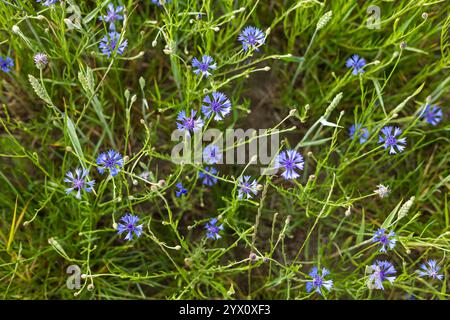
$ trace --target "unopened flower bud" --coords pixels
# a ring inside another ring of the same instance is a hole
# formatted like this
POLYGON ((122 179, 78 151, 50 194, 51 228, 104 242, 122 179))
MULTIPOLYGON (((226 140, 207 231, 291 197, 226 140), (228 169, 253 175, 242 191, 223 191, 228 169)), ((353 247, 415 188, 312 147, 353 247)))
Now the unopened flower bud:
POLYGON ((21 32, 19 27, 16 25, 15 24, 12 28, 13 33, 19 34, 21 32))
POLYGON ((185 266, 189 268, 191 267, 193 262, 191 258, 185 258, 184 261, 185 266))
POLYGON ((345 212, 345 216, 347 217, 351 215, 351 206, 349 206, 345 212))

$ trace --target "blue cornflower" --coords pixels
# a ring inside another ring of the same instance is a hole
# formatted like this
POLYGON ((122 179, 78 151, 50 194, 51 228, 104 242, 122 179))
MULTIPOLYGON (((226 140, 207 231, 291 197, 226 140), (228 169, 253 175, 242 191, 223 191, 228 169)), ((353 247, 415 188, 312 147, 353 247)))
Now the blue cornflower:
POLYGON ((66 172, 66 177, 63 182, 71 183, 72 185, 71 187, 66 189, 66 194, 72 193, 75 189, 77 192, 74 198, 81 199, 81 190, 85 190, 87 192, 91 192, 93 189, 93 185, 94 187, 95 180, 90 181, 86 181, 86 178, 89 172, 87 169, 83 169, 77 168, 75 171, 75 175, 70 171, 66 172))
POLYGON ((390 148, 389 153, 390 154, 395 154, 398 152, 402 152, 405 148, 406 142, 406 138, 401 138, 399 139, 395 137, 399 136, 402 132, 401 128, 396 127, 395 129, 391 126, 385 126, 381 131, 381 133, 385 136, 379 135, 379 143, 384 143, 384 147, 385 149, 390 148), (392 135, 392 133, 393 129, 394 131, 392 135), (397 148, 397 150, 394 149, 397 148))
POLYGON ((113 31, 112 31, 105 35, 100 42, 99 47, 104 55, 105 55, 109 58, 114 52, 116 52, 120 55, 124 55, 123 54, 128 44, 128 43, 127 39, 123 40, 119 43, 120 39, 120 33, 113 31))
POLYGON ((368 128, 362 127, 362 125, 358 123, 353 125, 352 125, 349 130, 349 134, 351 139, 354 139, 355 137, 359 137, 359 141, 361 145, 362 144, 364 143, 368 140, 369 134, 368 128))
POLYGON ((259 51, 258 47, 264 44, 265 40, 265 36, 263 32, 259 29, 255 27, 251 26, 248 26, 242 31, 238 37, 238 41, 242 42, 243 50, 246 51, 250 48, 257 50, 255 51, 259 51))
POLYGON ((201 171, 199 173, 199 178, 202 179, 203 179, 203 184, 208 186, 212 186, 217 183, 217 178, 212 175, 215 175, 219 172, 213 167, 205 167, 205 172, 201 171))
POLYGON ((275 169, 283 168, 285 170, 281 175, 286 179, 297 179, 300 175, 294 170, 296 169, 303 170, 304 164, 303 157, 299 153, 294 150, 288 150, 280 153, 276 158, 274 164, 275 169))
POLYGON ((381 184, 379 184, 378 186, 377 184, 377 189, 374 190, 374 193, 379 194, 377 195, 381 198, 387 197, 390 193, 391 191, 389 186, 385 186, 381 184))
POLYGON ((4 58, 0 57, 0 69, 5 72, 9 72, 14 66, 14 62, 13 59, 7 56, 4 58))
POLYGON ((107 14, 98 18, 101 21, 105 21, 106 23, 110 23, 110 30, 115 30, 115 21, 118 20, 123 20, 123 16, 120 14, 123 10, 124 8, 123 6, 119 6, 115 7, 113 3, 109 3, 108 6, 107 14))
POLYGON ((198 119, 194 119, 197 113, 195 110, 191 110, 191 112, 190 116, 187 116, 187 111, 183 110, 178 113, 177 120, 177 126, 178 130, 185 131, 189 136, 191 132, 194 133, 200 131, 204 124, 203 120, 199 117, 198 119))
POLYGON ((324 277, 328 275, 330 273, 329 272, 326 268, 322 268, 322 274, 320 275, 317 267, 313 267, 310 273, 309 272, 309 276, 313 278, 312 281, 308 281, 306 284, 306 289, 309 294, 314 288, 318 294, 322 295, 322 291, 321 288, 323 287, 330 291, 333 285, 333 281, 331 280, 324 280, 324 277))
POLYGON ((369 288, 374 288, 384 290, 383 284, 381 283, 385 280, 387 280, 392 284, 396 278, 395 276, 388 276, 396 273, 395 269, 391 263, 387 261, 381 261, 377 260, 374 264, 368 267, 371 274, 369 277, 368 284, 369 288))
POLYGON ((100 174, 103 174, 105 170, 109 170, 112 177, 116 176, 120 171, 120 168, 124 166, 122 155, 117 152, 113 150, 109 150, 108 152, 100 154, 97 159, 97 164, 99 167, 97 168, 100 174))
POLYGON ((123 239, 128 240, 132 240, 133 236, 133 232, 135 234, 138 239, 140 237, 142 233, 143 225, 137 225, 139 218, 136 216, 128 213, 123 217, 120 220, 124 223, 119 223, 117 226, 118 233, 119 235, 123 233, 123 232, 127 232, 127 236, 123 239))
POLYGON ((441 108, 436 105, 430 106, 432 105, 427 104, 423 111, 422 110, 421 117, 424 119, 430 124, 434 126, 438 124, 438 123, 442 121, 443 115, 441 108))
POLYGON ((238 189, 239 187, 238 194, 238 199, 242 199, 245 195, 247 199, 252 198, 252 193, 256 196, 258 192, 258 188, 256 180, 254 180, 250 182, 250 176, 241 176, 238 181, 238 189))
POLYGON ((223 119, 226 115, 230 113, 231 109, 231 103, 229 99, 228 99, 226 95, 220 92, 212 92, 212 98, 208 94, 203 100, 204 105, 202 105, 202 112, 206 117, 210 117, 211 114, 214 114, 214 120, 218 121, 223 119))
POLYGON ((205 228, 207 231, 206 237, 210 239, 216 240, 221 238, 221 236, 219 233, 222 229, 223 231, 223 225, 217 225, 218 220, 215 218, 212 219, 208 222, 210 223, 206 223, 205 228))
POLYGON ((214 62, 213 58, 207 55, 203 55, 202 58, 201 62, 196 58, 195 57, 192 61, 192 66, 198 69, 194 69, 194 73, 198 75, 200 73, 206 77, 212 75, 209 71, 209 69, 214 70, 218 67, 217 66, 214 62))
POLYGON ((373 237, 372 242, 379 242, 382 246, 380 250, 380 252, 387 252, 386 247, 387 245, 388 249, 392 249, 394 248, 396 244, 395 234, 392 230, 387 234, 385 229, 383 228, 379 228, 375 233, 373 237))
POLYGON ((179 183, 177 183, 176 186, 178 189, 177 191, 176 189, 176 197, 181 197, 182 195, 186 195, 188 191, 183 186, 181 182, 179 183))
MULTIPOLYGON (((58 2, 60 0, 44 0, 44 2, 42 2, 42 5, 45 6, 50 6, 58 2)), ((36 2, 40 3, 43 0, 36 0, 36 2)))
POLYGON ((222 160, 222 155, 219 150, 219 147, 215 145, 209 145, 203 149, 203 157, 204 161, 208 164, 220 164, 222 160))
POLYGON ((431 259, 426 262, 426 264, 421 264, 420 268, 423 270, 417 270, 418 273, 420 277, 428 276, 429 277, 433 279, 443 280, 443 275, 438 273, 441 269, 437 264, 436 260, 431 259))
POLYGON ((365 59, 360 57, 359 55, 355 54, 346 61, 346 67, 349 68, 353 68, 352 74, 355 75, 356 75, 359 73, 364 73, 364 69, 363 68, 366 64, 366 63, 365 59))
MULTIPOLYGON (((160 0, 151 0, 152 3, 158 5, 156 6, 161 6, 160 0)), ((165 2, 166 4, 171 2, 171 0, 165 0, 165 2)))

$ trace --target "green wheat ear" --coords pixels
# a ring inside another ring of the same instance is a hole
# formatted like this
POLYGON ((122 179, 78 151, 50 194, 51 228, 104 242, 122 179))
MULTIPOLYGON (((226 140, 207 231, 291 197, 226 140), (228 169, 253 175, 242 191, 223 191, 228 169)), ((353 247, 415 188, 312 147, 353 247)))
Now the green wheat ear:
POLYGON ((85 91, 90 93, 93 94, 95 90, 95 86, 93 73, 91 68, 87 66, 85 74, 81 69, 78 73, 78 78, 82 86, 85 91))
POLYGON ((53 104, 47 92, 43 86, 41 84, 37 78, 30 74, 28 74, 28 78, 31 85, 36 95, 49 105, 53 105, 53 104))

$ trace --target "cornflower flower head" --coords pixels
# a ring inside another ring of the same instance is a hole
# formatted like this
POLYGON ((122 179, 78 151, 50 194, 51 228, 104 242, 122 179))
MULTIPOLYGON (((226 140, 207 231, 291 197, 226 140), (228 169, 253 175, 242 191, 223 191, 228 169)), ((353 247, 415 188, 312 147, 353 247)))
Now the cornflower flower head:
POLYGON ((224 117, 230 113, 231 109, 231 103, 229 99, 228 99, 226 95, 220 92, 213 92, 211 96, 207 95, 203 100, 202 111, 205 116, 210 117, 212 113, 214 116, 214 120, 218 121, 223 120, 224 117))
POLYGON ((385 186, 381 184, 377 185, 377 189, 374 190, 374 191, 380 198, 384 198, 384 197, 388 196, 391 191, 389 187, 390 186, 385 186))
POLYGON ((203 55, 200 62, 197 58, 193 58, 192 63, 193 68, 197 68, 192 71, 197 75, 201 73, 201 74, 206 77, 207 77, 213 74, 208 70, 214 70, 218 67, 217 66, 214 62, 213 58, 207 55, 203 55))
POLYGON ((300 175, 294 169, 303 170, 304 165, 304 161, 302 156, 297 151, 293 150, 287 150, 280 153, 276 158, 274 164, 274 169, 279 169, 281 168, 285 170, 282 174, 285 180, 292 179, 297 179, 300 175))
POLYGON ((355 75, 356 75, 359 73, 364 73, 364 69, 363 68, 366 64, 366 63, 365 59, 356 54, 353 55, 353 56, 349 58, 346 62, 346 67, 349 68, 353 68, 352 74, 355 75))
POLYGON ((395 248, 396 243, 395 234, 392 230, 388 233, 386 233, 386 229, 382 228, 379 228, 375 233, 372 239, 372 242, 377 242, 381 244, 382 246, 380 250, 380 252, 387 252, 386 248, 391 249, 395 248))
POLYGON ((422 277, 427 276, 433 279, 443 280, 443 275, 438 273, 441 269, 437 264, 436 260, 431 259, 424 263, 420 265, 421 270, 417 270, 417 272, 421 278, 422 277))
POLYGON ((442 121, 443 115, 441 108, 436 105, 430 106, 432 105, 427 104, 421 114, 421 118, 425 119, 428 123, 433 125, 434 126, 435 126, 440 122, 442 121))
POLYGON ((119 6, 115 7, 113 3, 109 3, 107 7, 108 8, 107 13, 106 15, 102 16, 99 17, 99 20, 108 23, 110 23, 110 30, 115 30, 115 21, 122 20, 124 18, 121 14, 124 8, 123 6, 119 6))
POLYGON ((87 192, 91 192, 95 183, 95 180, 90 181, 86 181, 86 178, 89 172, 87 169, 83 169, 77 168, 74 175, 71 171, 66 172, 66 177, 63 181, 71 184, 71 187, 66 189, 66 194, 69 194, 76 190, 77 192, 74 198, 81 199, 81 191, 84 190, 87 192))
POLYGON ((117 228, 119 236, 120 235, 125 232, 126 232, 126 237, 123 239, 131 241, 133 238, 133 233, 138 238, 142 235, 143 224, 139 225, 137 225, 139 218, 136 216, 128 213, 119 220, 123 222, 124 223, 118 223, 117 228))
POLYGON ((248 199, 252 198, 252 193, 257 196, 258 190, 256 179, 250 182, 250 176, 241 176, 238 181, 238 198, 241 199, 245 196, 248 199))
POLYGON ((250 48, 252 48, 256 50, 256 51, 260 51, 258 47, 264 44, 265 40, 265 34, 259 29, 255 27, 251 26, 247 26, 240 34, 238 37, 238 41, 242 42, 243 50, 246 51, 250 48))
POLYGON ((113 31, 111 31, 101 39, 99 46, 101 50, 102 54, 106 55, 109 58, 112 54, 116 52, 120 55, 124 55, 123 54, 129 42, 125 39, 121 41, 120 40, 120 33, 113 31))
POLYGON ((110 173, 113 177, 117 175, 120 171, 124 164, 123 160, 122 155, 117 152, 113 150, 109 150, 108 152, 102 153, 98 156, 97 161, 98 168, 97 169, 101 175, 102 174, 103 174, 105 170, 109 170, 110 173))
POLYGON ((406 138, 398 138, 398 137, 402 132, 401 128, 396 127, 395 129, 391 126, 385 126, 381 131, 382 134, 379 135, 379 143, 383 143, 384 145, 384 149, 390 148, 389 149, 389 154, 395 154, 398 152, 402 152, 405 148, 406 142, 406 138))
POLYGON ((358 123, 353 125, 352 125, 349 130, 349 134, 351 139, 353 139, 356 137, 358 138, 359 136, 359 140, 360 144, 361 144, 365 143, 368 139, 369 135, 369 132, 367 128, 361 126, 363 125, 358 123))
POLYGON ((36 54, 35 54, 33 59, 34 59, 35 66, 39 69, 42 70, 47 66, 48 62, 48 56, 44 53, 38 53, 36 54))
POLYGON ((14 66, 14 62, 13 59, 7 56, 5 58, 1 57, 0 58, 0 69, 4 72, 8 73, 14 66))
POLYGON ((188 116, 186 111, 184 110, 183 110, 178 113, 177 120, 177 126, 178 130, 186 132, 186 134, 190 135, 191 131, 193 133, 200 131, 204 124, 203 120, 199 117, 200 118, 195 119, 195 117, 197 113, 195 110, 191 110, 191 112, 189 116, 188 116))
POLYGON ((219 164, 222 160, 222 153, 220 153, 219 148, 217 145, 209 145, 205 147, 203 151, 203 157, 204 161, 208 164, 219 164))
POLYGON ((223 225, 218 225, 217 223, 218 221, 215 217, 205 224, 205 229, 207 230, 206 237, 210 239, 216 240, 221 238, 221 235, 218 233, 223 230, 223 225))
POLYGON ((388 276, 395 274, 396 270, 390 262, 386 261, 382 261, 376 260, 375 263, 368 267, 371 274, 368 280, 368 285, 370 289, 374 288, 384 290, 383 281, 388 280, 392 284, 396 278, 396 276, 388 276))
POLYGON ((219 172, 213 167, 205 167, 205 172, 201 171, 199 173, 199 178, 204 180, 202 181, 203 185, 212 186, 217 183, 217 178, 212 175, 215 175, 219 172))
POLYGON ((41 1, 43 6, 47 6, 47 7, 52 5, 58 2, 60 0, 44 0, 42 3, 42 0, 36 0, 36 2, 40 3, 41 1))
POLYGON ((176 189, 176 197, 181 197, 182 195, 186 195, 188 191, 183 186, 181 182, 179 183, 177 183, 176 186, 178 189, 177 191, 176 189))
MULTIPOLYGON (((160 0, 151 0, 152 3, 158 5, 156 6, 160 6, 162 5, 160 0)), ((171 0, 163 0, 163 4, 166 4, 171 2, 171 0)))
POLYGON ((306 285, 306 291, 309 293, 314 289, 318 294, 323 295, 322 291, 322 287, 330 291, 333 285, 333 281, 331 280, 326 280, 323 278, 329 274, 329 272, 326 268, 322 268, 322 271, 320 275, 318 268, 314 266, 309 274, 309 275, 312 279, 313 280, 307 282, 306 285))

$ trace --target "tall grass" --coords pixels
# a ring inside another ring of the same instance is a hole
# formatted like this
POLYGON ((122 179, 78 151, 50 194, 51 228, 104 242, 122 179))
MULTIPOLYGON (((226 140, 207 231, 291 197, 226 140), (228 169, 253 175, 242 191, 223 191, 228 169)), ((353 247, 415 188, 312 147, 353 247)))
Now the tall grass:
POLYGON ((122 0, 126 18, 115 25, 117 30, 129 43, 124 55, 103 56, 97 46, 110 25, 97 19, 106 13, 109 1, 64 1, 47 8, 33 1, 1 0, 0 5, 0 56, 11 56, 16 66, 9 72, 0 72, 0 186, 0 291, 5 299, 405 299, 448 299, 450 235, 448 193, 450 188, 448 107, 450 87, 448 30, 450 5, 445 1, 343 1, 175 0, 160 7, 147 0, 122 0), (196 164, 174 164, 170 157, 174 143, 170 138, 179 110, 199 110, 204 96, 214 91, 224 91, 232 102, 232 112, 223 122, 207 122, 208 128, 279 128, 284 149, 296 148, 306 159, 300 178, 289 182, 278 175, 262 175, 255 165, 219 165, 218 184, 205 188, 198 177, 204 166, 196 164), (78 167, 90 169, 89 177, 96 180, 94 191, 77 199, 66 192, 65 173, 78 167), (369 267, 376 260, 388 260, 396 268, 396 280, 382 290, 368 289, 369 267), (388 125, 402 128, 407 143, 405 151, 391 156, 377 141, 381 129, 388 125), (113 148, 124 156, 125 166, 118 176, 100 175, 95 168, 98 154, 113 148), (121 217, 128 212, 138 216, 144 225, 142 237, 125 242, 115 228, 121 217), (334 288, 321 294, 305 291, 312 267, 329 268, 334 288), (260 28, 267 37, 258 51, 243 51, 237 37, 248 24, 260 28), (236 180, 244 172, 258 179, 260 193, 248 201, 237 198, 236 180), (218 67, 210 78, 200 78, 193 73, 191 60, 204 54, 212 56, 218 67), (383 254, 371 239, 380 226, 396 232, 396 248, 383 254), (442 281, 419 276, 416 271, 427 259, 435 259, 441 267, 442 281), (426 104, 439 104, 445 116, 435 127, 419 117, 426 104), (220 240, 206 239, 204 224, 216 216, 224 226, 220 240), (80 289, 70 290, 66 285, 69 265, 78 265, 83 275, 80 289), (360 122, 371 132, 364 145, 348 136, 349 127, 360 122), (364 72, 355 76, 344 64, 355 53, 367 60, 364 72), (380 29, 368 28, 368 6, 380 6, 380 29), (34 65, 33 56, 40 51, 48 55, 49 65, 41 71, 34 65), (380 183, 391 188, 390 194, 382 199, 374 191, 380 183), (189 193, 183 197, 175 197, 175 184, 182 181, 189 193))

